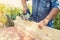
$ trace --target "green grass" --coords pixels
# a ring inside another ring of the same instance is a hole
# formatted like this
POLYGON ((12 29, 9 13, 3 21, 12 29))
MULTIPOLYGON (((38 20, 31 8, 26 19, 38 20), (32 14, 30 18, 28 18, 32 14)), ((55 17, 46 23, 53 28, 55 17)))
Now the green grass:
POLYGON ((57 13, 59 14, 55 17, 54 22, 54 27, 55 29, 59 29, 60 31, 60 13, 57 13))

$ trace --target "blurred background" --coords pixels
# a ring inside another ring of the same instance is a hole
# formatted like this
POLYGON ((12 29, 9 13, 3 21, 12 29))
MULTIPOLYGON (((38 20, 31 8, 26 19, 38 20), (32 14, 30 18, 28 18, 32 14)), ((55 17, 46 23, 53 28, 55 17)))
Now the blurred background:
MULTIPOLYGON (((21 0, 0 0, 0 25, 3 25, 9 26, 9 22, 8 24, 9 21, 7 20, 15 20, 17 15, 20 14, 22 14, 22 10, 23 8, 21 2, 21 0), (7 19, 7 17, 8 17, 8 18, 7 19), (3 24, 1 24, 1 23, 2 23, 3 24)), ((54 22, 53 25, 54 23, 54 28, 57 29, 59 29, 60 31, 60 13, 58 13, 58 15, 54 18, 54 22)), ((28 8, 30 9, 30 13, 32 13, 32 1, 31 0, 27 2, 28 8)), ((10 24, 11 24, 11 23, 10 22, 10 24)), ((1 29, 1 26, 0 27, 1 29)), ((2 28, 3 28, 3 27, 2 26, 2 28)))

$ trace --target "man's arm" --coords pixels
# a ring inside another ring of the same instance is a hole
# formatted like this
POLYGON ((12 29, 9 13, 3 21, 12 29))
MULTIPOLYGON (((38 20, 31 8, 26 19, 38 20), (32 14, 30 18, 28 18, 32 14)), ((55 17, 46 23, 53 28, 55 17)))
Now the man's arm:
POLYGON ((60 8, 58 0, 51 0, 52 5, 51 3, 52 7, 52 9, 49 14, 46 18, 46 19, 50 20, 56 16, 59 11, 59 6, 60 8))
POLYGON ((58 14, 59 10, 58 8, 53 8, 50 13, 49 13, 45 19, 39 22, 39 26, 41 29, 48 24, 48 22, 52 19, 58 14))
POLYGON ((26 1, 27 3, 27 0, 21 0, 21 2, 23 6, 23 13, 25 14, 27 9, 28 9, 27 5, 26 1))
POLYGON ((59 10, 58 8, 53 8, 46 18, 44 19, 47 19, 49 21, 52 19, 58 14, 59 10))
POLYGON ((59 6, 58 8, 59 4, 57 0, 53 0, 51 1, 52 3, 52 9, 48 15, 47 15, 45 19, 39 22, 39 27, 42 28, 42 27, 47 25, 49 21, 55 17, 58 13, 59 11, 59 6))
POLYGON ((26 1, 28 0, 21 0, 21 2, 23 6, 23 7, 27 7, 26 1))

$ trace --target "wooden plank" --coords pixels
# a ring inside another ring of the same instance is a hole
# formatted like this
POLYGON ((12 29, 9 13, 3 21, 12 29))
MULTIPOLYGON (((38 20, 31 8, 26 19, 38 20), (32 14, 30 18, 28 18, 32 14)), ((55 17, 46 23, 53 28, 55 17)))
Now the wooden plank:
POLYGON ((41 30, 38 26, 38 23, 32 21, 22 20, 18 15, 15 21, 14 19, 14 21, 15 27, 11 27, 5 28, 0 30, 0 40, 60 40, 60 30, 55 29, 51 28, 50 28, 46 26, 42 29, 41 30))
POLYGON ((18 23, 14 25, 19 27, 17 28, 21 28, 25 31, 31 35, 36 39, 41 40, 60 40, 60 30, 52 29, 54 28, 45 27, 41 30, 38 26, 38 23, 28 21, 24 20, 26 21, 23 20, 19 17, 17 17, 15 21, 15 23, 18 23), (19 20, 21 21, 18 21, 19 20))

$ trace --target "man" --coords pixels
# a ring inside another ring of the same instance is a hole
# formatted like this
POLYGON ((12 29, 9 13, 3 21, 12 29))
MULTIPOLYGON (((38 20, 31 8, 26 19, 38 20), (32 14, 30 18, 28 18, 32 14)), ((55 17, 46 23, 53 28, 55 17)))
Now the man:
MULTIPOLYGON (((42 28, 47 25, 50 26, 50 25, 52 21, 51 20, 55 17, 59 10, 58 6, 60 5, 58 4, 57 0, 32 0, 32 14, 30 18, 28 18, 36 22, 39 22, 39 27, 42 28)), ((21 1, 23 5, 23 9, 24 7, 23 12, 26 13, 26 11, 28 8, 26 2, 28 0, 21 0, 21 1)))

